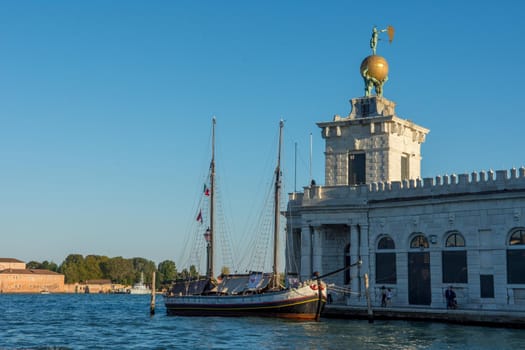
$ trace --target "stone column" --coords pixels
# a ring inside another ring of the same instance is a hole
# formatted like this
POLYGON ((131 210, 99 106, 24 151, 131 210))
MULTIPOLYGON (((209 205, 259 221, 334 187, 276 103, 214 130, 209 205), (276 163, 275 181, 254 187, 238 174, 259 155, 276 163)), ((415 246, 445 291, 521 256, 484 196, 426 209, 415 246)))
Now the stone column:
MULTIPOLYGON (((351 247, 350 245, 351 264, 356 263, 359 259, 359 234, 357 225, 350 225, 350 241, 351 247)), ((351 289, 353 293, 360 293, 360 285, 359 272, 360 268, 356 267, 350 268, 351 274, 350 273, 351 283, 351 289)), ((352 296, 357 296, 357 294, 353 294, 352 296)))
POLYGON ((321 226, 314 227, 313 240, 313 257, 312 255, 313 263, 313 272, 319 272, 322 276, 323 272, 322 265, 323 244, 323 237, 324 231, 321 226))
POLYGON ((370 286, 375 286, 375 276, 372 276, 370 270, 370 259, 369 236, 369 225, 365 224, 360 224, 361 238, 361 247, 360 252, 361 256, 362 264, 360 268, 360 275, 363 276, 366 272, 370 279, 370 286))
POLYGON ((312 274, 312 227, 308 225, 303 225, 301 231, 301 245, 300 249, 301 263, 300 270, 301 280, 306 280, 310 278, 312 274))

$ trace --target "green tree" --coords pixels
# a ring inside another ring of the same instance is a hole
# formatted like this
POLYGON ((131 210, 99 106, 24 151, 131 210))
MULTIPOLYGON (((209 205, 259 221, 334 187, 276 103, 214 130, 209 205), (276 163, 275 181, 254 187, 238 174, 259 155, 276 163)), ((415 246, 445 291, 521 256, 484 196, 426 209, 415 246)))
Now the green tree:
POLYGON ((41 263, 36 261, 31 261, 27 263, 26 264, 26 269, 40 269, 41 263))
POLYGON ((88 279, 101 279, 105 278, 104 274, 101 268, 101 264, 104 259, 104 257, 106 261, 109 258, 96 255, 87 255, 84 260, 86 272, 87 276, 88 274, 88 279))
POLYGON ((56 263, 45 260, 41 263, 36 261, 31 261, 26 264, 26 268, 29 269, 43 269, 57 272, 58 271, 58 267, 56 263))
POLYGON ((191 278, 195 278, 199 277, 199 273, 196 267, 194 266, 196 265, 191 265, 189 270, 189 274, 191 278))
POLYGON ((142 272, 144 276, 144 283, 151 284, 152 273, 156 270, 156 266, 154 262, 143 258, 136 257, 131 259, 135 276, 134 282, 139 280, 142 272))
POLYGON ((175 280, 177 277, 177 271, 175 262, 174 262, 170 260, 166 260, 159 263, 158 268, 158 281, 162 284, 167 284, 171 281, 175 280))
POLYGON ((49 262, 46 260, 44 260, 41 265, 40 269, 43 269, 52 271, 57 272, 58 270, 58 265, 52 261, 50 262, 49 262))
POLYGON ((65 276, 65 283, 72 283, 84 281, 89 278, 86 269, 83 256, 79 254, 69 254, 59 268, 59 272, 63 273, 65 276))
POLYGON ((187 268, 185 268, 179 273, 178 278, 181 279, 185 280, 189 279, 190 275, 190 274, 187 268))
POLYGON ((132 284, 135 280, 135 273, 134 273, 132 261, 128 259, 124 259, 123 257, 115 257, 110 259, 103 264, 102 270, 107 273, 107 276, 113 283, 132 284))
POLYGON ((181 272, 178 277, 180 279, 185 279, 183 280, 190 279, 194 279, 199 277, 200 276, 198 271, 194 264, 189 267, 189 271, 187 268, 184 268, 181 272))

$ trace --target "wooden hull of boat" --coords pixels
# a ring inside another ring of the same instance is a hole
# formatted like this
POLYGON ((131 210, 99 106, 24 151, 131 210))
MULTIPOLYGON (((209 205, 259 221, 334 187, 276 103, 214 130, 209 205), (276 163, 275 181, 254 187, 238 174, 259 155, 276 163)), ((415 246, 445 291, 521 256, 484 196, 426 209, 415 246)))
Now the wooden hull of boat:
POLYGON ((165 304, 168 315, 181 316, 249 316, 274 317, 303 320, 315 320, 318 312, 322 311, 326 302, 326 298, 324 292, 320 301, 318 294, 301 295, 284 292, 278 292, 276 293, 267 293, 242 296, 179 296, 167 297, 165 304), (319 311, 318 308, 319 302, 321 303, 319 311))

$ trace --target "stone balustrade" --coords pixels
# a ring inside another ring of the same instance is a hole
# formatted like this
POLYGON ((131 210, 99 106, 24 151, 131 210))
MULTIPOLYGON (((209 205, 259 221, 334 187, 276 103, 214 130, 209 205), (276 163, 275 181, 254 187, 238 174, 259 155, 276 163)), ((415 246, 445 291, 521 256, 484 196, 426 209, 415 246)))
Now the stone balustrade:
POLYGON ((372 200, 433 196, 474 193, 508 190, 525 190, 525 166, 518 169, 473 172, 469 174, 457 174, 437 176, 433 178, 414 179, 384 183, 374 183, 355 186, 312 186, 304 187, 304 193, 291 193, 288 198, 292 202, 297 202, 303 205, 314 205, 321 201, 343 201, 347 204, 363 205, 372 200))

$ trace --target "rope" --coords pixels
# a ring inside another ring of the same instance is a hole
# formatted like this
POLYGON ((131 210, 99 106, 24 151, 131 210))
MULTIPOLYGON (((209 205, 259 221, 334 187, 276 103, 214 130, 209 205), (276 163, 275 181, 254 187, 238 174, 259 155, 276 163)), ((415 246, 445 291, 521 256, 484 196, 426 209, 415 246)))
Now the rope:
POLYGON ((331 285, 333 284, 327 286, 327 290, 329 291, 333 291, 338 293, 356 295, 360 295, 360 293, 356 292, 354 292, 350 289, 348 288, 335 285, 331 285))

